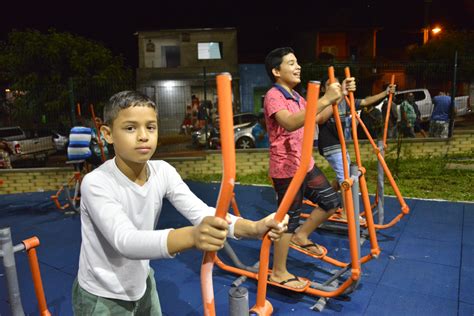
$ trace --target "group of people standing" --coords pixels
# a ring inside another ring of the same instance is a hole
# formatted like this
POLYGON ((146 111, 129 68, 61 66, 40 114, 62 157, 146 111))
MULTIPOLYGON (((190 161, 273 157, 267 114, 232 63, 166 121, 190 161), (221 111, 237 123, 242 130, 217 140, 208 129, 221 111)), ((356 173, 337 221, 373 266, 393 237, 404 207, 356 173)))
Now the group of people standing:
POLYGON ((191 101, 191 105, 188 105, 186 108, 185 116, 181 125, 181 133, 187 135, 193 131, 198 130, 206 126, 206 124, 213 126, 215 125, 217 116, 217 110, 211 101, 207 100, 200 102, 199 98, 195 95, 192 95, 191 101))

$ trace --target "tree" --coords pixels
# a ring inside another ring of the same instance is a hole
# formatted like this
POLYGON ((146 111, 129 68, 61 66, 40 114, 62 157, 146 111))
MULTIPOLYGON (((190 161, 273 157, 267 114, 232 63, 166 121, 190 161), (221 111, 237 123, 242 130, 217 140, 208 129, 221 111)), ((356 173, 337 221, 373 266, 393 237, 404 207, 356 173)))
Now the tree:
POLYGON ((44 33, 34 30, 19 31, 13 30, 8 37, 8 41, 0 46, 0 72, 1 80, 9 84, 10 89, 23 92, 14 101, 13 108, 18 120, 20 116, 23 123, 28 123, 28 119, 35 121, 39 115, 69 116, 72 103, 78 102, 83 104, 94 103, 98 105, 107 100, 110 95, 125 88, 132 88, 132 70, 125 66, 121 56, 114 56, 110 50, 100 43, 68 33, 60 33, 53 30, 44 33))
POLYGON ((469 80, 474 77, 474 60, 472 56, 474 56, 474 32, 460 32, 452 31, 443 33, 432 39, 426 44, 422 46, 414 47, 409 51, 409 55, 412 60, 427 62, 427 65, 422 65, 425 71, 423 73, 424 77, 437 76, 445 72, 451 72, 454 59, 455 52, 458 51, 458 80, 469 80))

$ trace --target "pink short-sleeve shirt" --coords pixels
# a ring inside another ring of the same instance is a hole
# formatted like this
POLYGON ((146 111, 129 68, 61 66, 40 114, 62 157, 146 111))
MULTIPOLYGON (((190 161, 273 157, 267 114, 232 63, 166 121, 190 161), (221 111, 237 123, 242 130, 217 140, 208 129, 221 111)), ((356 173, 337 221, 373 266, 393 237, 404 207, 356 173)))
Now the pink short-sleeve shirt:
MULTIPOLYGON (((264 110, 270 145, 269 176, 273 178, 292 178, 295 174, 300 164, 301 159, 303 136, 303 127, 291 132, 282 127, 276 120, 275 115, 278 111, 287 110, 291 113, 297 113, 306 107, 306 101, 295 90, 292 95, 276 83, 266 94, 264 100, 264 110)), ((312 156, 308 170, 309 172, 314 166, 314 161, 312 156)))

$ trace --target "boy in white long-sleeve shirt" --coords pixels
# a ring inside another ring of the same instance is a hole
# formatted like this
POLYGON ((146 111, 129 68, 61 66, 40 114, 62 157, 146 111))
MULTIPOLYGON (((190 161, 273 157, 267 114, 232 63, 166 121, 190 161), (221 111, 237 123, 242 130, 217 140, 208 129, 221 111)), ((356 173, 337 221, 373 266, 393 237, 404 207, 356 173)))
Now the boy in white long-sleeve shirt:
POLYGON ((206 251, 216 251, 222 248, 227 236, 238 238, 242 237, 261 238, 268 230, 272 239, 277 240, 286 229, 286 223, 278 224, 273 218, 273 214, 255 222, 230 215, 226 220, 214 217, 215 209, 208 206, 193 194, 173 167, 164 161, 149 161, 157 147, 158 131, 157 110, 155 104, 145 95, 132 91, 123 91, 112 96, 104 110, 105 125, 100 128, 108 144, 113 144, 116 156, 85 176, 81 186, 81 220, 82 240, 78 276, 73 286, 73 307, 75 315, 162 315, 153 272, 149 264, 149 259, 170 258, 187 249, 195 248, 206 251), (163 198, 168 199, 178 211, 194 225, 176 229, 155 230, 162 207, 163 198))

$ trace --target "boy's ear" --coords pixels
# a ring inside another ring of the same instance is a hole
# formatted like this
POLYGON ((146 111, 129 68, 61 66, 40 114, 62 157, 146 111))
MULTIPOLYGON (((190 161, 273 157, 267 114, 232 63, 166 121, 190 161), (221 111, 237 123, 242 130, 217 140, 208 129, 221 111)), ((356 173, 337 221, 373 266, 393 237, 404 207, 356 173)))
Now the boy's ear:
POLYGON ((104 137, 108 144, 113 144, 113 140, 111 128, 110 127, 106 125, 102 125, 100 128, 100 131, 101 133, 104 137))
POLYGON ((279 69, 275 68, 272 69, 272 74, 274 75, 275 79, 276 79, 280 77, 280 73, 279 69))

